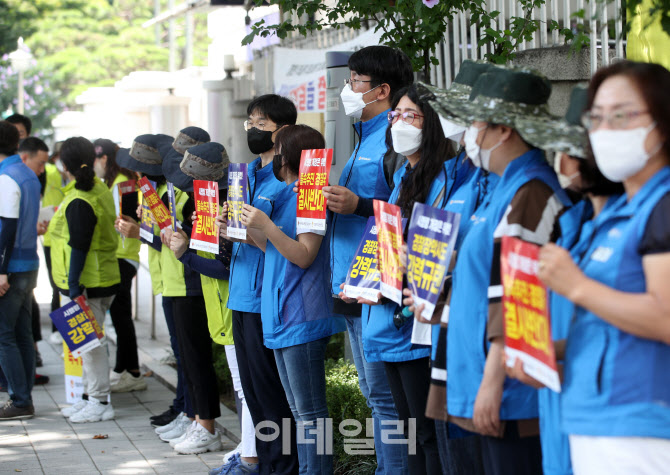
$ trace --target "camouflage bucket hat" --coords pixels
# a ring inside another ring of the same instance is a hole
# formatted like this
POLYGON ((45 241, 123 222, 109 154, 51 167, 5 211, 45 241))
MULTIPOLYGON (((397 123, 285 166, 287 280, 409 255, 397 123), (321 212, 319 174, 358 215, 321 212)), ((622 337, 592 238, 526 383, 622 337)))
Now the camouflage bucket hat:
POLYGON ((175 150, 182 155, 190 148, 205 143, 210 142, 210 135, 203 129, 195 126, 191 126, 183 129, 178 133, 172 145, 175 150))
POLYGON ((553 117, 549 114, 547 101, 551 93, 551 83, 543 76, 536 72, 527 69, 505 68, 498 67, 482 74, 477 80, 473 87, 468 101, 459 101, 451 103, 448 110, 458 117, 462 123, 469 125, 474 121, 481 121, 489 123, 500 124, 516 129, 518 119, 523 118, 541 119, 545 118, 549 119, 553 117))
POLYGON ((445 119, 462 126, 470 125, 464 121, 450 111, 451 105, 468 101, 473 87, 478 77, 487 72, 497 68, 497 66, 491 63, 480 61, 465 60, 461 65, 458 73, 449 89, 442 89, 428 84, 417 82, 417 89, 422 100, 426 100, 436 113, 445 119))
POLYGON ((585 86, 578 85, 572 90, 568 109, 564 118, 556 120, 540 119, 517 119, 517 129, 524 139, 531 144, 541 149, 553 152, 564 152, 573 157, 586 158, 586 151, 588 147, 588 137, 587 132, 580 122, 580 118, 587 106, 587 90, 585 86))

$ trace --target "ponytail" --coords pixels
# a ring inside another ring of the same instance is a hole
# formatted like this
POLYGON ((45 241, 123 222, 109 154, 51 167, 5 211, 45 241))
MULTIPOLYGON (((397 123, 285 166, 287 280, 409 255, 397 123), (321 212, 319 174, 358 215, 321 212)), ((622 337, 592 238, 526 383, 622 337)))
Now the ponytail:
POLYGON ((71 137, 63 143, 60 153, 61 160, 66 169, 73 175, 76 181, 75 188, 84 191, 90 191, 94 185, 95 173, 93 167, 95 156, 95 149, 92 143, 87 139, 83 137, 71 137))

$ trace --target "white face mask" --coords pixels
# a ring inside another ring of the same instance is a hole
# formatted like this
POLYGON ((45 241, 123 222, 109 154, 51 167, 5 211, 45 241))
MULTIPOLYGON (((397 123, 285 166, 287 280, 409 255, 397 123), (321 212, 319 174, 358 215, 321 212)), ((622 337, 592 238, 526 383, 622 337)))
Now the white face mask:
POLYGON ((401 120, 398 120, 391 128, 391 132, 393 147, 396 153, 406 156, 411 155, 419 150, 422 138, 422 129, 407 124, 401 120))
POLYGON ((576 172, 570 175, 566 175, 561 172, 561 164, 563 160, 567 155, 563 153, 556 153, 554 163, 554 170, 556 173, 560 184, 562 188, 567 189, 571 187, 574 179, 580 175, 579 171, 576 172))
POLYGON ((644 146, 645 141, 650 131, 657 127, 655 122, 646 127, 641 127, 628 130, 599 130, 589 134, 590 141, 597 165, 603 175, 611 181, 619 183, 636 174, 642 170, 651 156, 655 155, 662 146, 662 142, 653 153, 647 153, 644 146))
POLYGON ((489 126, 483 126, 482 128, 478 128, 471 124, 465 131, 464 136, 464 141, 467 155, 472 161, 474 165, 485 170, 490 171, 490 165, 491 153, 502 144, 502 140, 500 141, 490 149, 481 149, 480 145, 476 143, 480 131, 485 129, 489 126))
POLYGON ((366 104, 362 96, 380 86, 377 86, 364 93, 357 93, 352 90, 350 84, 345 84, 345 85, 341 92, 340 96, 347 116, 352 117, 356 119, 360 119, 364 108, 369 104, 377 101, 376 99, 366 104))
POLYGON ((439 118, 445 137, 459 144, 465 132, 467 127, 456 124, 446 119, 439 115, 439 118))

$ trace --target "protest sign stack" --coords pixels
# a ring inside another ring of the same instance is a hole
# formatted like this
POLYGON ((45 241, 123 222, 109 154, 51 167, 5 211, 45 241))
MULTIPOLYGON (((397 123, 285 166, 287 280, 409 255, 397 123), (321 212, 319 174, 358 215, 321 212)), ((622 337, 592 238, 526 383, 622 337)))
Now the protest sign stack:
POLYGON ((158 195, 155 189, 155 186, 151 184, 147 177, 143 177, 139 182, 140 188, 144 198, 152 213, 157 224, 162 232, 167 229, 173 229, 170 214, 168 210, 158 195))
POLYGON ((227 198, 228 206, 228 217, 227 234, 229 237, 243 240, 246 239, 246 227, 241 222, 243 206, 248 203, 248 168, 246 163, 232 163, 229 165, 228 178, 228 194, 227 198))
POLYGON ((215 181, 194 180, 193 184, 195 200, 195 207, 197 219, 192 229, 190 244, 190 248, 215 254, 219 254, 219 231, 214 218, 218 215, 219 207, 219 194, 218 185, 215 181))
POLYGON ((402 292, 403 276, 400 258, 400 254, 403 242, 401 211, 398 206, 382 201, 374 200, 373 205, 377 230, 378 248, 378 267, 381 277, 380 287, 382 295, 401 305, 402 301, 402 292))
POLYGON ((332 162, 333 149, 312 149, 302 151, 299 170, 297 209, 297 227, 305 229, 326 230, 326 201, 322 191, 323 187, 328 185, 329 175, 332 162))
POLYGON ((346 297, 353 298, 361 297, 376 302, 378 301, 378 294, 380 291, 380 275, 377 264, 378 261, 377 256, 378 252, 377 229, 374 217, 369 217, 364 234, 362 238, 348 272, 343 290, 346 297))

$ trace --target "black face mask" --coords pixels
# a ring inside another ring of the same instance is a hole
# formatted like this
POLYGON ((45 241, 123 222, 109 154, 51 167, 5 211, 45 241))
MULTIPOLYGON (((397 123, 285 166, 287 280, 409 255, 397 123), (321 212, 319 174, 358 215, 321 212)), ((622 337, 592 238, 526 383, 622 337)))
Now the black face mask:
POLYGON ((253 127, 247 131, 247 139, 249 150, 256 155, 266 152, 271 149, 274 145, 272 138, 273 131, 262 131, 255 127, 253 127))
POLYGON ((277 154, 273 156, 272 167, 273 173, 275 177, 278 181, 282 182, 285 180, 284 179, 281 175, 281 170, 283 167, 283 155, 279 154, 277 154))

